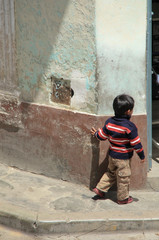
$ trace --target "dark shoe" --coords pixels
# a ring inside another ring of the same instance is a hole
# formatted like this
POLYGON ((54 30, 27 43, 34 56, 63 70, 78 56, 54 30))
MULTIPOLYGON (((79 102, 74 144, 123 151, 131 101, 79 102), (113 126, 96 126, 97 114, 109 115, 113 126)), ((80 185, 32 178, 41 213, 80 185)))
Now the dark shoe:
POLYGON ((94 188, 93 191, 95 193, 102 198, 104 198, 105 195, 104 192, 103 192, 96 188, 94 188))
POLYGON ((120 204, 127 204, 133 202, 133 199, 130 195, 129 198, 122 200, 117 200, 117 203, 120 204))

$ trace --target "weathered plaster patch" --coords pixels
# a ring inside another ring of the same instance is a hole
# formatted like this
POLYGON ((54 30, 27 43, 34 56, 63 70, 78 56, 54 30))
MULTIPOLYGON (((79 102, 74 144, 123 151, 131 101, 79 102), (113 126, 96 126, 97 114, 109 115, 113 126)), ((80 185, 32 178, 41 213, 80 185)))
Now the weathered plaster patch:
POLYGON ((76 109, 76 107, 77 109, 80 103, 80 108, 86 108, 86 99, 87 95, 86 82, 86 78, 82 73, 77 70, 73 70, 75 71, 72 71, 71 77, 72 81, 71 82, 71 86, 75 93, 75 94, 71 102, 71 106, 76 109), (82 103, 84 104, 81 104, 82 103))
POLYGON ((22 94, 23 100, 47 104, 53 104, 50 100, 50 86, 49 79, 52 75, 59 78, 69 79, 77 91, 75 94, 75 99, 71 105, 77 110, 96 113, 96 106, 95 97, 93 98, 95 91, 93 88, 96 84, 95 71, 96 73, 96 59, 95 36, 95 17, 94 0, 89 0, 86 5, 84 0, 79 2, 72 0, 58 1, 54 0, 52 1, 48 0, 35 2, 31 2, 28 0, 16 0, 16 10, 17 26, 16 24, 17 42, 18 68, 19 80, 19 84, 22 94), (79 71, 82 77, 83 78, 77 78, 77 82, 75 85, 76 78, 72 78, 72 72, 79 71), (77 85, 81 90, 77 89, 77 85), (78 101, 78 105, 74 103, 78 101), (90 101, 92 102, 90 107, 90 101))

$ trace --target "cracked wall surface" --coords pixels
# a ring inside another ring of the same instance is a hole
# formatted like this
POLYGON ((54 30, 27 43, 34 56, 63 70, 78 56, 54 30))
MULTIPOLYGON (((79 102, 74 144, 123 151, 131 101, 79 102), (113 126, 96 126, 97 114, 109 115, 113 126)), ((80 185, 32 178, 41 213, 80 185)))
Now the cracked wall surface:
MULTIPOLYGON (((106 119, 113 114, 112 107, 112 100, 118 94, 125 92, 130 94, 134 97, 136 102, 133 120, 139 127, 139 131, 142 142, 147 155, 147 135, 146 108, 145 104, 146 100, 145 92, 146 66, 145 56, 146 48, 146 0, 139 1, 113 0, 88 1, 82 0, 44 0, 0 0, 1 6, 0 42, 4 52, 0 52, 1 60, 0 71, 0 135, 1 139, 0 146, 0 161, 26 170, 70 181, 75 181, 93 187, 107 166, 107 159, 108 143, 100 143, 91 138, 90 129, 93 126, 97 128, 103 126, 106 119), (53 99, 63 93, 67 96, 61 100, 62 104, 53 99)), ((141 169, 138 158, 135 154, 133 158, 132 185, 138 188, 145 185, 147 166, 141 169)))
POLYGON ((16 50, 15 41, 15 17, 14 4, 14 0, 0 0, 0 50, 1 48, 0 55, 0 91, 10 91, 15 94, 17 90, 16 91, 17 86, 16 65, 15 55, 16 50))
MULTIPOLYGON (((35 1, 27 0, 15 0, 16 14, 16 31, 18 74, 18 79, 21 97, 24 101, 33 102, 55 106, 60 106, 51 101, 51 92, 52 92, 50 80, 51 76, 58 78, 68 79, 71 83, 71 87, 74 91, 74 95, 71 100, 71 104, 69 108, 81 111, 95 113, 97 112, 96 89, 96 58, 95 35, 95 1, 89 0, 86 5, 84 0, 79 1, 69 0, 44 0, 35 1)), ((61 106, 63 107, 68 108, 68 106, 61 106)))

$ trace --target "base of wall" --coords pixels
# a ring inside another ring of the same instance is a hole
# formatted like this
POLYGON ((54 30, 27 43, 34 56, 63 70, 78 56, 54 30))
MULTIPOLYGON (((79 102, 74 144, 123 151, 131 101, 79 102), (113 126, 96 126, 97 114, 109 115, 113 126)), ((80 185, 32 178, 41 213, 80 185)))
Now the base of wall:
MULTIPOLYGON (((0 113, 0 135, 1 139, 0 146, 0 162, 28 171, 52 177, 83 184, 91 188, 95 187, 99 179, 106 170, 108 162, 107 154, 109 142, 100 142, 91 136, 90 131, 91 127, 102 127, 105 121, 109 117, 85 114, 77 112, 40 105, 27 103, 19 103, 13 99, 12 99, 7 102, 0 101, 4 111, 0 113)), ((147 168, 147 164, 141 164, 138 157, 135 152, 132 161, 132 165, 131 188, 140 189, 146 184, 147 168)), ((146 154, 147 156, 147 124, 146 115, 132 116, 132 120, 138 127, 140 137, 146 154)))

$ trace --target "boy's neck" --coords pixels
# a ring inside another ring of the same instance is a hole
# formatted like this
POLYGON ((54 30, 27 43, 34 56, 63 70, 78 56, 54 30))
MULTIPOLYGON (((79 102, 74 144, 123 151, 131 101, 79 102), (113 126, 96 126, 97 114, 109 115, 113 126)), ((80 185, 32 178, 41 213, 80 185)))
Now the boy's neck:
POLYGON ((131 115, 123 114, 125 115, 115 115, 116 118, 123 118, 130 119, 131 117, 131 115))

